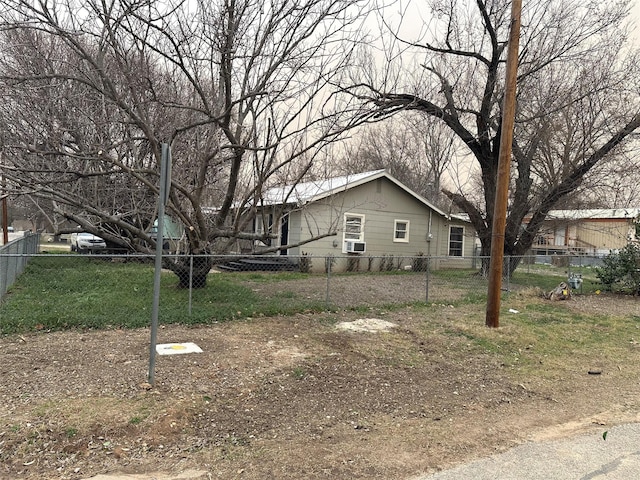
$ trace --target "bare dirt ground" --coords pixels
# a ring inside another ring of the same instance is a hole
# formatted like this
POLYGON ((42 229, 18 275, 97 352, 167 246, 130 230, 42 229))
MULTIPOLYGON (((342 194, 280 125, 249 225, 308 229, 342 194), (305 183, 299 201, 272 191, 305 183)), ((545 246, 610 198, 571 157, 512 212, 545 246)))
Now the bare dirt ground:
MULTIPOLYGON (((461 335, 451 333, 450 325, 483 321, 482 306, 433 305, 424 311, 322 313, 282 318, 255 318, 203 327, 166 326, 159 331, 158 342, 196 342, 204 353, 157 357, 155 388, 146 385, 149 350, 149 330, 40 333, 0 338, 0 479, 79 479, 106 472, 136 473, 161 471, 176 474, 191 469, 206 471, 208 478, 241 479, 373 479, 406 479, 509 448, 521 442, 557 437, 592 428, 640 419, 640 361, 622 363, 602 357, 576 358, 565 365, 546 366, 542 356, 534 376, 477 349, 461 335), (337 323, 375 317, 398 325, 388 332, 371 333, 336 328, 337 323), (589 376, 588 372, 594 365, 603 373, 589 376)), ((638 298, 580 297, 558 306, 584 313, 599 312, 640 314, 638 298)), ((630 356, 638 354, 631 338, 630 356)))

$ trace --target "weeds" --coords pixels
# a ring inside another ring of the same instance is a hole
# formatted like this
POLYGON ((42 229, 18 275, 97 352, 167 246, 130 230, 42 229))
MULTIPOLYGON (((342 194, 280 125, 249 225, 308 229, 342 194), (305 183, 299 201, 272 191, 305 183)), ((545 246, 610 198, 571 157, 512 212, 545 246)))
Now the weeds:
POLYGON ((295 367, 292 372, 292 376, 295 378, 300 380, 306 377, 307 373, 306 370, 302 367, 295 367))
MULTIPOLYGON (((39 257, 32 260, 24 273, 0 306, 0 332, 4 334, 38 330, 49 331, 69 329, 138 328, 147 326, 150 322, 153 290, 153 265, 132 263, 114 265, 101 259, 81 257, 39 257)), ((286 290, 272 298, 262 297, 242 283, 249 279, 253 282, 296 281, 309 275, 294 272, 283 274, 254 274, 242 276, 224 275, 210 275, 207 288, 192 290, 192 302, 199 307, 190 314, 187 305, 187 290, 176 288, 175 275, 165 272, 161 279, 160 322, 167 323, 200 324, 258 315, 292 314, 303 311, 315 311, 325 309, 322 303, 301 299, 293 292, 286 290)))
MULTIPOLYGON (((473 269, 436 269, 427 273, 414 271, 426 267, 427 257, 417 254, 411 272, 396 268, 401 257, 382 256, 379 273, 352 272, 331 274, 327 279, 336 282, 348 278, 348 282, 336 283, 347 288, 346 303, 336 304, 324 294, 328 284, 318 275, 298 272, 210 274, 206 288, 190 291, 176 287, 176 277, 167 271, 161 275, 160 323, 205 324, 242 318, 324 311, 328 308, 344 308, 365 313, 372 307, 392 310, 410 306, 418 307, 427 301, 454 305, 479 304, 486 301, 486 280, 473 269), (383 277, 389 293, 376 290, 374 283, 383 277), (312 295, 305 282, 316 286, 312 295), (420 285, 426 285, 424 292, 420 293, 420 285), (430 293, 425 296, 427 285, 430 293)), ((33 258, 26 270, 0 305, 0 330, 1 334, 72 329, 140 328, 149 326, 153 300, 153 265, 149 263, 112 263, 100 257, 51 255, 33 258)), ((518 270, 509 283, 512 290, 533 286, 546 290, 556 287, 559 276, 542 271, 532 272, 518 270)), ((583 292, 595 290, 595 272, 584 276, 583 292)), ((354 258, 352 269, 372 268, 370 258, 359 264, 360 257, 354 258)), ((327 269, 336 262, 336 257, 326 257, 327 269)), ((556 318, 539 318, 540 323, 555 323, 556 318)))

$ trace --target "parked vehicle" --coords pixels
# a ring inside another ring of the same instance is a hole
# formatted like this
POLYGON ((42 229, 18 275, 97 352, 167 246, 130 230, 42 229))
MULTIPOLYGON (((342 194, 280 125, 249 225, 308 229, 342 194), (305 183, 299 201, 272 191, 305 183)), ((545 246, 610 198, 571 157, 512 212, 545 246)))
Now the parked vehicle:
POLYGON ((81 253, 92 253, 99 250, 104 250, 106 247, 106 241, 100 237, 87 232, 81 232, 79 233, 72 233, 70 237, 71 251, 75 251, 81 253))

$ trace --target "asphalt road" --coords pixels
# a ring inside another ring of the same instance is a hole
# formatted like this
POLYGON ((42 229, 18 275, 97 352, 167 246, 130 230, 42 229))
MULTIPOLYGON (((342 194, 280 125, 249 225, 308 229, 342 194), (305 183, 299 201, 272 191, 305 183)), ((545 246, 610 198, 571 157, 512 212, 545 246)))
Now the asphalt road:
MULTIPOLYGON (((23 232, 9 232, 8 235, 8 241, 10 242, 15 239, 20 237, 23 236, 23 232)), ((4 244, 3 243, 4 238, 3 233, 1 227, 0 230, 0 245, 4 244)))
POLYGON ((432 475, 418 477, 414 480, 573 480, 599 480, 604 479, 627 480, 636 480, 640 478, 640 424, 628 424, 610 428, 605 427, 588 434, 551 442, 529 443, 521 445, 501 454, 480 460, 432 475), (602 436, 606 430, 606 441, 602 436))
MULTIPOLYGON (((8 242, 10 242, 16 239, 21 238, 25 236, 25 231, 16 231, 12 232, 8 232, 8 242)), ((0 226, 0 245, 4 244, 3 243, 4 237, 1 225, 0 226)))

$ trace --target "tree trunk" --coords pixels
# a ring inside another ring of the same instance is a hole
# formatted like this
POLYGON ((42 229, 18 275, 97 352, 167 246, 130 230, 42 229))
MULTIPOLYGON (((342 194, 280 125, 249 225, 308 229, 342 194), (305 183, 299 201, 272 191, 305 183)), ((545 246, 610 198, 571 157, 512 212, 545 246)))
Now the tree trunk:
MULTIPOLYGON (((502 277, 506 278, 507 276, 511 277, 523 259, 524 252, 519 252, 518 247, 513 248, 509 248, 509 245, 505 245, 504 251, 503 270, 502 277)), ((481 250, 480 254, 481 258, 480 274, 486 279, 488 276, 490 261, 491 241, 491 237, 489 236, 484 238, 480 238, 481 244, 481 250)))
POLYGON ((213 258, 208 255, 200 255, 196 256, 181 256, 163 260, 164 267, 175 273, 179 281, 178 288, 202 288, 206 287, 207 277, 213 265, 213 258))

